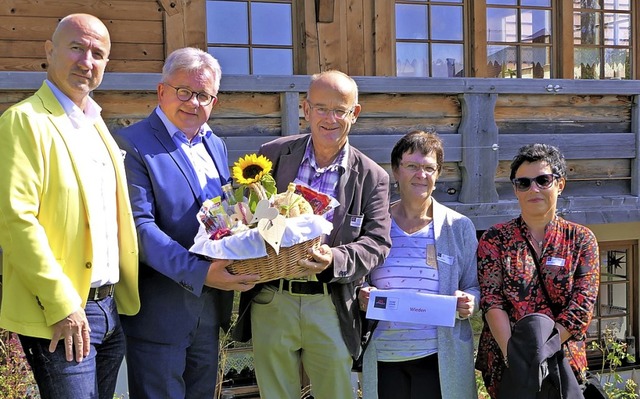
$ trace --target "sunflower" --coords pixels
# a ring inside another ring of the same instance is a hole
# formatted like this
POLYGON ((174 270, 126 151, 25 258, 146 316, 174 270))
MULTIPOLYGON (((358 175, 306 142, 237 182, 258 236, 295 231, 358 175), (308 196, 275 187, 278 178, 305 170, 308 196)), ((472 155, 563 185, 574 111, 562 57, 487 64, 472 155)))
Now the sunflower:
POLYGON ((270 173, 272 166, 272 162, 262 155, 259 156, 255 154, 250 154, 240 158, 234 163, 233 170, 233 177, 238 184, 247 186, 253 183, 260 182, 264 176, 270 173))

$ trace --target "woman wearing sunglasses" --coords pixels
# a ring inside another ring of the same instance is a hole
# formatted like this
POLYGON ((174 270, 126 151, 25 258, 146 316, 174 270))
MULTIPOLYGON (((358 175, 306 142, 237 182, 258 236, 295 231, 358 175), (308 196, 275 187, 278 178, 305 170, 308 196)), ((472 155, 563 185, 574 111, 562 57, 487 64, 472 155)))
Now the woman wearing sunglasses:
MULTIPOLYGON (((531 313, 543 314, 551 318, 550 326, 558 337, 558 354, 562 358, 561 347, 569 364, 560 359, 560 366, 570 367, 569 375, 574 374, 580 383, 587 365, 584 338, 592 317, 599 287, 599 259, 596 238, 588 228, 565 220, 556 214, 558 197, 566 185, 566 162, 557 147, 544 144, 531 144, 521 148, 511 163, 511 179, 521 212, 520 216, 510 221, 493 226, 484 233, 478 244, 478 277, 481 289, 481 306, 485 321, 479 344, 476 366, 482 373, 491 398, 506 397, 498 394, 501 389, 509 389, 509 397, 527 393, 523 384, 513 392, 513 379, 505 377, 502 385, 503 372, 514 365, 512 361, 524 348, 510 345, 515 323, 531 313)), ((569 380, 571 384, 576 385, 576 380, 569 380)))

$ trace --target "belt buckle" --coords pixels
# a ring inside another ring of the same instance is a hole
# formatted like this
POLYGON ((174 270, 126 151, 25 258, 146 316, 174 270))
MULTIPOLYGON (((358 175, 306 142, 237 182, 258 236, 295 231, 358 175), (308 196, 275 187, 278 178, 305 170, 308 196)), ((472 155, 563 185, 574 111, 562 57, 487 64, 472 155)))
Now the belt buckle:
POLYGON ((293 289, 294 282, 295 283, 304 284, 308 282, 308 280, 302 279, 291 279, 293 280, 288 280, 289 282, 289 286, 287 291, 288 291, 290 295, 295 296, 306 296, 310 294, 298 293, 294 293, 292 289, 293 289))

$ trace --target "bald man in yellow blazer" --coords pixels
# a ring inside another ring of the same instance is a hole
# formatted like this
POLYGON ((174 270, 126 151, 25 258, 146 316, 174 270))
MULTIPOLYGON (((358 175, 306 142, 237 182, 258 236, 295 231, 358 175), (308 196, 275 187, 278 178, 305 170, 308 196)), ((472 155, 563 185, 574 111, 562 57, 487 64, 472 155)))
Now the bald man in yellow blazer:
POLYGON ((125 176, 123 156, 100 115, 100 108, 89 96, 89 92, 99 85, 108 59, 110 42, 107 29, 99 19, 86 14, 74 14, 63 19, 45 47, 49 64, 47 79, 35 94, 5 111, 0 118, 0 245, 3 251, 3 282, 0 327, 18 333, 42 395, 49 398, 113 398, 116 376, 124 354, 124 337, 117 312, 129 315, 137 313, 140 307, 137 283, 138 273, 138 247, 125 176))

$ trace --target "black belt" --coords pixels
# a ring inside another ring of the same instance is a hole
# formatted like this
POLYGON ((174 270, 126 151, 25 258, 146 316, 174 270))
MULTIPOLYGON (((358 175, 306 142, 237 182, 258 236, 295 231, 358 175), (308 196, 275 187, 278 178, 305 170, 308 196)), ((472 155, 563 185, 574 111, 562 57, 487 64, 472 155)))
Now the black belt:
POLYGON ((115 286, 113 283, 108 285, 104 285, 100 287, 95 288, 91 288, 88 295, 88 301, 97 301, 113 295, 115 286))
POLYGON ((293 295, 328 295, 331 291, 331 286, 325 283, 315 281, 299 280, 294 280, 281 279, 277 280, 269 281, 265 284, 278 288, 278 291, 287 292, 293 295))

